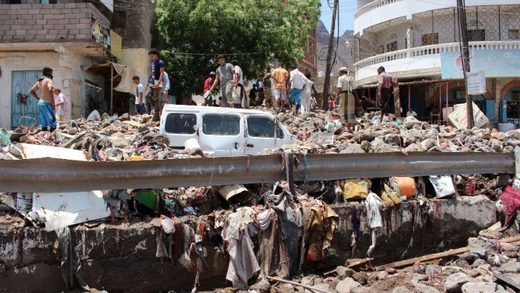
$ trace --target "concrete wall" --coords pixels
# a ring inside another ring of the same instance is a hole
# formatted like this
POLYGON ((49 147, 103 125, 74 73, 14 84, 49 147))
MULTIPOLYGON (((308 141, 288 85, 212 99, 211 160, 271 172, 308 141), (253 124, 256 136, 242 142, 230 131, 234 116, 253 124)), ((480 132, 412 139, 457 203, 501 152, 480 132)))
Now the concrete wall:
POLYGON ((123 1, 115 0, 116 4, 113 15, 112 28, 115 32, 122 36, 123 40, 123 48, 144 48, 149 49, 152 41, 152 35, 151 30, 155 19, 154 6, 151 0, 127 0, 123 1))
POLYGON ((0 6, 0 42, 48 42, 63 41, 92 41, 91 24, 93 16, 106 26, 110 27, 110 22, 92 3, 62 3, 60 4, 12 4, 0 6))
MULTIPOLYGON (((103 224, 92 229, 82 226, 74 228, 73 237, 73 246, 83 260, 81 270, 88 284, 92 287, 115 291, 151 292, 174 289, 179 290, 192 288, 193 275, 178 265, 166 260, 162 262, 155 257, 157 231, 150 223, 138 223, 130 225, 123 224, 116 226, 103 224)), ((410 257, 420 253, 436 251, 465 245, 468 237, 477 235, 478 231, 486 228, 496 221, 494 203, 482 196, 458 200, 433 200, 430 206, 420 204, 416 201, 404 203, 399 207, 394 207, 383 212, 384 227, 378 237, 378 244, 375 250, 376 263, 410 257)), ((16 228, 12 220, 7 222, 0 216, 0 282, 3 290, 10 291, 58 291, 64 290, 57 259, 53 252, 53 245, 56 238, 55 234, 41 231, 34 228, 16 228)), ((350 237, 352 232, 351 216, 352 205, 334 208, 340 216, 339 228, 335 236, 329 258, 325 264, 332 266, 343 264, 346 259, 351 257, 350 237)), ((207 289, 224 286, 225 273, 228 264, 223 255, 208 247, 210 258, 208 262, 214 266, 213 271, 201 274, 201 284, 207 289)), ((370 231, 367 225, 366 215, 363 211, 359 216, 361 221, 361 239, 356 257, 365 257, 369 243, 370 231)))

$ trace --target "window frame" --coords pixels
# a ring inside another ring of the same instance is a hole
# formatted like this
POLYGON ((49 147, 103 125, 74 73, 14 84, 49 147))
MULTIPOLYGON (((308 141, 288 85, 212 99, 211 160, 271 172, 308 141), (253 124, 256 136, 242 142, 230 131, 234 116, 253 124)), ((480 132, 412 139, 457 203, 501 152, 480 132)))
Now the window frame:
POLYGON ((193 135, 197 134, 197 130, 195 126, 199 125, 198 124, 197 118, 197 114, 193 113, 187 113, 171 112, 173 113, 168 113, 165 120, 165 127, 164 129, 167 134, 182 135, 193 135), (194 118, 195 124, 191 127, 193 128, 193 132, 191 133, 177 132, 173 132, 169 131, 168 127, 169 123, 167 122, 169 121, 168 118, 172 115, 179 115, 179 116, 183 115, 194 116, 195 120, 194 118))

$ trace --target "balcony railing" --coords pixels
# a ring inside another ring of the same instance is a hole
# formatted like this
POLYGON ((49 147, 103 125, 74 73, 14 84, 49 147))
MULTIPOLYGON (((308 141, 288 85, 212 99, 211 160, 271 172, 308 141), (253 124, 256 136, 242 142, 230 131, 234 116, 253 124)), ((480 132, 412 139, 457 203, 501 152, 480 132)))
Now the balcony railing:
MULTIPOLYGON (((379 64, 390 61, 423 56, 440 54, 441 53, 459 51, 460 49, 459 43, 446 43, 442 44, 424 46, 401 50, 386 53, 367 58, 354 64, 355 68, 362 68, 367 66, 379 64)), ((470 50, 502 50, 515 49, 520 50, 520 41, 485 41, 481 42, 470 42, 469 44, 470 50)))
POLYGON ((402 0, 378 0, 367 4, 358 9, 355 14, 355 17, 357 17, 368 12, 387 5, 390 4, 401 1, 404 1, 402 0))

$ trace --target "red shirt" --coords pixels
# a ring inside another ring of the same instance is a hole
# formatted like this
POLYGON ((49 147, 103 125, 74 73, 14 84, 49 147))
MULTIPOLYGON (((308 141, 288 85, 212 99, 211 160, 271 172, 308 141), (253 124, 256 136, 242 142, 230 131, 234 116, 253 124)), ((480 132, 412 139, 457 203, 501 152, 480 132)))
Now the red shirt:
POLYGON ((209 91, 210 90, 213 83, 213 79, 210 77, 208 77, 204 82, 203 88, 203 92, 209 91))

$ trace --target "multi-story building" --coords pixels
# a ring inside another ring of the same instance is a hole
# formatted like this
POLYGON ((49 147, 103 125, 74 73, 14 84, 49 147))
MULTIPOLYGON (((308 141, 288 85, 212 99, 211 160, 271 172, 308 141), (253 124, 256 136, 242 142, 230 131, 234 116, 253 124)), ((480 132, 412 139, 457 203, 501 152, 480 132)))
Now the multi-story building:
MULTIPOLYGON (((358 86, 365 88, 364 94, 374 96, 374 90, 369 90, 377 81, 377 67, 383 66, 402 82, 401 91, 401 104, 404 112, 410 107, 425 118, 441 115, 445 108, 464 101, 465 89, 461 67, 458 20, 457 15, 456 0, 357 0, 358 7, 355 17, 354 29, 358 47, 357 58, 355 65, 355 76, 358 86)), ((474 101, 493 122, 503 122, 520 118, 520 2, 516 0, 466 0, 467 27, 470 49, 471 71, 485 71, 487 93, 474 97, 474 101)))

